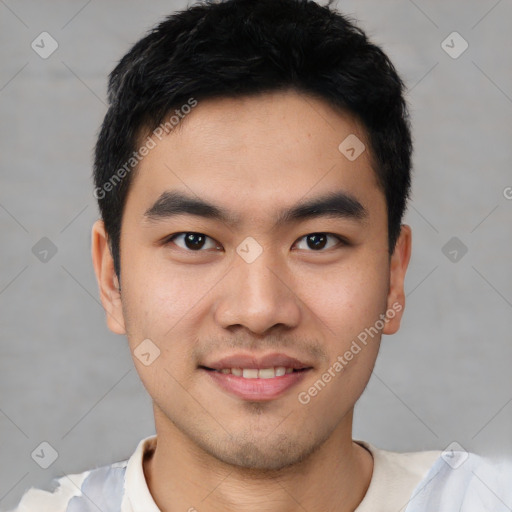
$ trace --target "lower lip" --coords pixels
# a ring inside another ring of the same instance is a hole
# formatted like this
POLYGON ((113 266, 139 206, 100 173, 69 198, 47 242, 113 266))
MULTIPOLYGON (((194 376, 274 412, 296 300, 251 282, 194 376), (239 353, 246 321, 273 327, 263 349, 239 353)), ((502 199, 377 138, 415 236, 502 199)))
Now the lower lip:
POLYGON ((221 388, 230 393, 245 400, 271 400, 276 398, 295 385, 302 381, 310 369, 298 372, 294 372, 280 376, 267 379, 263 379, 259 378, 249 379, 229 374, 224 374, 219 371, 204 370, 221 388))

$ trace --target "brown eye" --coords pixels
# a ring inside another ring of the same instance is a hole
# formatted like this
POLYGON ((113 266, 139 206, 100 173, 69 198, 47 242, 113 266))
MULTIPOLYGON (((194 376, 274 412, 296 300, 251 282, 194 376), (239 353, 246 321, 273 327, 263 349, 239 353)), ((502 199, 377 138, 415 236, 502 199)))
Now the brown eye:
POLYGON ((219 248, 218 244, 211 238, 201 233, 191 232, 183 232, 173 235, 167 239, 166 244, 173 243, 179 247, 185 250, 193 252, 200 252, 206 245, 206 249, 212 248, 214 249, 219 248), (180 240, 180 243, 176 243, 175 240, 180 240), (208 248, 208 242, 211 245, 208 248))
POLYGON ((298 240, 302 240, 304 239, 308 249, 310 249, 314 252, 326 252, 322 250, 328 245, 328 241, 329 237, 337 240, 338 244, 331 245, 328 248, 336 247, 336 245, 347 245, 344 240, 340 237, 334 234, 326 233, 318 232, 320 233, 313 233, 306 235, 298 240))

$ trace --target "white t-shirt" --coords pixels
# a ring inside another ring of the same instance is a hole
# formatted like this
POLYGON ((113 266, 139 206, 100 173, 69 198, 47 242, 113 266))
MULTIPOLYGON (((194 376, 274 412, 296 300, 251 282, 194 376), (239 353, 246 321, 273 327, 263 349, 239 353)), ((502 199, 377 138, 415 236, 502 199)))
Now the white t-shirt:
MULTIPOLYGON (((355 441, 370 451, 374 460, 373 474, 367 492, 355 512, 504 512, 512 510, 512 465, 491 466, 474 453, 452 452, 448 456, 440 451, 427 451, 403 453, 382 450, 365 441, 355 441)), ((152 497, 144 477, 143 466, 143 455, 154 450, 156 443, 156 435, 141 440, 132 456, 127 460, 80 473, 54 479, 55 487, 52 492, 31 488, 24 494, 17 508, 10 512, 89 512, 95 510, 106 512, 160 512, 152 497)))

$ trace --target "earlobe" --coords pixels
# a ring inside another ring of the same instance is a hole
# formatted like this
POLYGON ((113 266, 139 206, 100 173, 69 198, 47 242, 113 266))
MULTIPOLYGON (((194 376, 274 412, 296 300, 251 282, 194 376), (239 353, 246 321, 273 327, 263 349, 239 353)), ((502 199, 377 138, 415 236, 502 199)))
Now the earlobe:
POLYGON ((409 225, 402 224, 400 234, 391 257, 390 268, 390 282, 387 303, 387 308, 388 316, 383 330, 383 334, 395 334, 399 329, 401 320, 405 306, 405 292, 404 287, 405 277, 408 266, 410 260, 412 244, 412 231, 409 225))
POLYGON ((119 281, 115 273, 113 261, 108 242, 108 238, 105 229, 104 224, 102 220, 97 220, 92 227, 92 242, 91 247, 92 259, 98 285, 100 294, 101 301, 106 313, 107 324, 110 330, 117 334, 126 334, 120 291, 119 281))

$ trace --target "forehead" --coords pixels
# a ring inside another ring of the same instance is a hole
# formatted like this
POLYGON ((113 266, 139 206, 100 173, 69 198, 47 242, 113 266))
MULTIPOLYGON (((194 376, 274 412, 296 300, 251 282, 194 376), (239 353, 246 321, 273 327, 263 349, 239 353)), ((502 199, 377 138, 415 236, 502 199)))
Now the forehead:
POLYGON ((247 97, 202 100, 184 117, 179 128, 160 138, 152 137, 156 144, 140 162, 132 182, 127 202, 145 211, 165 191, 179 190, 217 204, 227 205, 230 211, 243 212, 249 217, 264 217, 271 210, 283 210, 284 202, 292 204, 311 196, 338 191, 346 192, 362 202, 384 201, 372 167, 366 131, 354 116, 337 111, 323 101, 297 91, 280 91, 247 97), (345 151, 351 147, 362 154, 356 157, 345 151))

